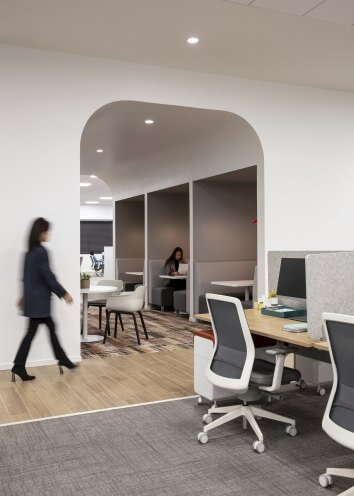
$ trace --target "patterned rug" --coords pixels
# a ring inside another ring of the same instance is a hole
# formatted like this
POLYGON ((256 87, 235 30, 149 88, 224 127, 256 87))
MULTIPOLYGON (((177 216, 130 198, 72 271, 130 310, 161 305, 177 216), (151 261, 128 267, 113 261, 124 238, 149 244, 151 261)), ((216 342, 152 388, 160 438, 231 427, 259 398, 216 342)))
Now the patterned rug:
MULTIPOLYGON (((209 328, 210 326, 197 323, 191 323, 187 318, 176 315, 172 313, 149 310, 150 311, 143 311, 144 319, 147 330, 150 339, 146 341, 139 318, 137 318, 141 343, 140 347, 137 342, 133 320, 131 316, 127 315, 122 315, 123 324, 125 330, 122 331, 118 320, 118 330, 116 340, 113 336, 114 332, 114 315, 111 316, 111 337, 108 336, 106 343, 99 342, 95 343, 82 343, 81 348, 81 352, 82 358, 101 357, 116 355, 141 354, 149 352, 170 351, 181 349, 189 349, 193 348, 193 333, 194 329, 209 328)), ((104 334, 105 316, 102 317, 102 330, 98 331, 98 309, 90 306, 88 317, 88 326, 89 334, 104 334)))

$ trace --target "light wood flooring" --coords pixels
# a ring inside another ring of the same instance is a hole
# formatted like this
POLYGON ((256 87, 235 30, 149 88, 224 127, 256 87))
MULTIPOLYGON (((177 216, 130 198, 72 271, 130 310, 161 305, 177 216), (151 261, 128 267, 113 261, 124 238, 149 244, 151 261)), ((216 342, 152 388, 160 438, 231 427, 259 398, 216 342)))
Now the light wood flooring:
POLYGON ((112 407, 180 397, 194 394, 193 383, 193 350, 178 350, 138 355, 116 356, 83 360, 75 371, 65 370, 64 375, 59 375, 58 366, 46 366, 28 369, 29 373, 33 373, 36 377, 35 381, 23 382, 17 377, 15 383, 11 383, 11 371, 0 371, 0 424, 87 411, 112 407))

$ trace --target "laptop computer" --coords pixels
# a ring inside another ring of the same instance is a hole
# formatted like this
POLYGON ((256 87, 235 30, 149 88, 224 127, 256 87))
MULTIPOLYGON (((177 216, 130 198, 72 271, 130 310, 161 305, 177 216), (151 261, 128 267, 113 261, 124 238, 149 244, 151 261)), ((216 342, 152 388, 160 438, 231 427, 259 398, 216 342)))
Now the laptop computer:
POLYGON ((179 274, 183 275, 187 275, 188 273, 188 264, 186 264, 180 263, 179 266, 178 270, 179 274))

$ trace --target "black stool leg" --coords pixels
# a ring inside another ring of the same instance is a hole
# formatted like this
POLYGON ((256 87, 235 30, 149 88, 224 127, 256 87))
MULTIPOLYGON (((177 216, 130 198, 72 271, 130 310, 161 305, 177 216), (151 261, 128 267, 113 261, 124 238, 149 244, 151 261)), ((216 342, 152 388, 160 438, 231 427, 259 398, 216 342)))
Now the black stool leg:
POLYGON ((134 323, 136 334, 137 340, 139 345, 141 344, 139 335, 137 323, 136 318, 134 313, 132 313, 133 319, 134 319, 134 323))
POLYGON ((147 331, 143 317, 142 312, 140 311, 137 313, 139 314, 142 325, 146 339, 149 339, 147 331))
POLYGON ((116 339, 117 333, 117 327, 118 315, 116 311, 115 316, 115 331, 114 336, 116 339))
POLYGON ((99 310, 99 330, 101 330, 102 324, 102 308, 100 305, 99 310))
POLYGON ((122 330, 123 332, 124 330, 124 328, 122 318, 120 313, 118 313, 118 315, 120 323, 122 330))
POLYGON ((107 335, 110 335, 110 311, 109 313, 106 309, 106 322, 105 331, 104 335, 103 344, 105 344, 107 337, 107 335))

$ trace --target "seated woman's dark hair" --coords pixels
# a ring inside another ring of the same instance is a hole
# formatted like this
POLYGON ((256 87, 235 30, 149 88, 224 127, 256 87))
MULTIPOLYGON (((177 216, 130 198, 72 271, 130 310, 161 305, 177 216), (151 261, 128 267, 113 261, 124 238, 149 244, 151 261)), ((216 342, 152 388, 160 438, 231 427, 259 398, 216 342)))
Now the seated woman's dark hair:
POLYGON ((176 254, 177 252, 181 252, 181 261, 183 261, 183 249, 180 247, 176 247, 173 251, 171 255, 166 259, 165 266, 166 266, 170 263, 175 261, 176 254))
POLYGON ((35 248, 35 247, 40 245, 41 242, 40 239, 41 234, 48 231, 50 227, 50 223, 45 219, 41 217, 35 220, 32 225, 29 236, 28 245, 28 250, 30 251, 35 248))

